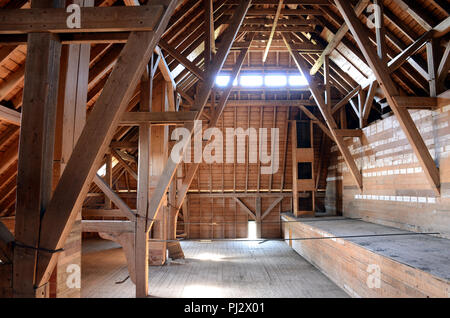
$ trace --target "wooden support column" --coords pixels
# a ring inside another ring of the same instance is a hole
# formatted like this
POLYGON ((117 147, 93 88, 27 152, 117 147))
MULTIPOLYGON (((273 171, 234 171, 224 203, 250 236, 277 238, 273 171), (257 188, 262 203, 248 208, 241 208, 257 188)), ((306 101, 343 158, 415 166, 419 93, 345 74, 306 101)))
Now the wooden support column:
MULTIPOLYGON (((168 143, 169 143, 169 126, 157 126, 155 125, 151 127, 151 138, 150 159, 149 157, 151 183, 150 192, 151 194, 156 191, 155 186, 157 182, 161 177, 166 162, 169 155, 168 143)), ((148 215, 149 219, 147 223, 155 221, 150 235, 149 250, 149 265, 153 265, 157 266, 162 265, 166 262, 167 250, 167 242, 161 242, 161 240, 167 240, 167 235, 168 217, 169 213, 167 204, 163 204, 154 216, 148 215)), ((166 91, 164 82, 159 82, 153 87, 152 111, 167 112, 170 107, 167 96, 170 92, 166 91)), ((165 193, 163 202, 167 203, 167 196, 165 193)))
POLYGON ((256 206, 255 210, 256 222, 256 238, 259 239, 262 237, 262 213, 261 208, 262 210, 261 200, 262 200, 260 196, 256 197, 256 206))
MULTIPOLYGON (((64 170, 86 122, 86 104, 87 100, 90 54, 90 44, 71 44, 63 47, 62 51, 59 84, 57 118, 56 128, 53 184, 53 188, 55 188, 64 170)), ((58 263, 53 273, 50 286, 50 297, 81 297, 81 289, 74 280, 70 286, 67 283, 68 275, 72 274, 75 267, 81 268, 81 209, 77 215, 74 225, 68 237, 68 242, 64 247, 64 251, 58 258, 58 263)), ((72 2, 86 7, 94 5, 94 0, 76 0, 72 2)), ((81 276, 74 279, 81 280, 81 276)))
MULTIPOLYGON (((143 71, 155 49, 157 42, 164 31, 178 1, 164 1, 165 7, 163 12, 155 11, 151 14, 155 15, 153 32, 132 32, 94 108, 91 113, 53 196, 42 218, 41 237, 40 243, 41 247, 51 250, 56 250, 62 247, 75 220, 76 214, 87 194, 90 184, 94 177, 105 153, 111 142, 115 130, 141 77, 143 71)), ((56 263, 57 255, 39 251, 37 278, 38 285, 46 284, 56 263)), ((147 5, 153 5, 153 0, 147 5)), ((42 56, 40 61, 42 65, 42 56)))
POLYGON ((428 69, 429 79, 430 93, 430 97, 437 97, 438 93, 437 79, 438 75, 437 74, 438 70, 439 42, 438 40, 433 38, 426 44, 428 69))
MULTIPOLYGON (((108 187, 112 188, 112 179, 113 173, 112 168, 112 156, 110 152, 106 154, 106 166, 105 181, 108 186, 108 187)), ((106 196, 105 197, 105 209, 111 209, 112 207, 112 203, 110 199, 106 196)))
MULTIPOLYGON (((14 253, 13 272, 14 276, 13 285, 13 291, 14 297, 49 297, 49 292, 47 281, 43 282, 36 281, 36 268, 42 212, 47 208, 51 197, 54 144, 55 140, 55 129, 61 45, 55 35, 48 33, 33 33, 28 35, 27 54, 23 100, 17 184, 15 236, 16 245, 14 253)), ((32 8, 48 7, 52 4, 62 6, 64 1, 39 1, 33 0, 32 8)))
POLYGON ((440 175, 439 170, 430 154, 426 145, 407 109, 400 107, 396 98, 400 95, 400 92, 390 76, 386 65, 380 61, 377 54, 373 49, 370 43, 368 33, 361 21, 355 15, 349 3, 343 0, 335 0, 336 5, 343 16, 368 63, 375 75, 392 109, 398 120, 401 127, 413 149, 431 187, 438 196, 440 193, 440 175))
MULTIPOLYGON (((176 203, 177 197, 176 198, 177 190, 177 179, 174 178, 169 188, 169 196, 168 200, 169 204, 168 229, 168 240, 177 240, 177 222, 179 211, 176 207, 177 201, 176 203)), ((167 244, 168 254, 171 259, 184 259, 184 254, 179 241, 175 242, 168 242, 167 244)))

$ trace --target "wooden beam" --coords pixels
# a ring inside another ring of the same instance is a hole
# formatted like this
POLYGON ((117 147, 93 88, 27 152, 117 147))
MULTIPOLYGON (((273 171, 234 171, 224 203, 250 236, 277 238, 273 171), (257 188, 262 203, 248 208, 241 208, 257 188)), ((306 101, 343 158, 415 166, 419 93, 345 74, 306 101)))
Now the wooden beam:
POLYGON ((283 7, 283 1, 285 0, 279 0, 278 6, 277 9, 272 26, 271 32, 269 36, 269 37, 265 50, 263 54, 263 63, 265 63, 274 37, 277 27, 279 18, 281 14, 281 11, 283 7))
POLYGON ((427 42, 426 46, 427 50, 427 59, 429 79, 428 78, 430 89, 430 97, 437 97, 438 94, 437 89, 437 79, 438 73, 437 75, 439 65, 438 64, 439 44, 437 39, 432 39, 427 42))
POLYGON ((438 98, 436 97, 424 97, 404 96, 397 96, 393 97, 399 107, 407 108, 411 109, 412 108, 417 108, 421 109, 425 108, 430 109, 436 109, 438 105, 438 98))
MULTIPOLYGON (((171 1, 165 9, 154 32, 134 32, 130 34, 129 40, 122 51, 120 57, 90 115, 72 155, 56 189, 49 205, 42 218, 41 241, 41 246, 51 250, 61 248, 74 221, 75 212, 80 208, 89 188, 90 183, 96 174, 97 169, 110 143, 116 128, 141 77, 143 71, 155 49, 157 42, 166 28, 169 19, 176 6, 177 1, 171 1)), ((43 253, 39 253, 39 258, 37 274, 37 282, 38 286, 48 281, 56 261, 56 255, 50 255, 43 253)))
POLYGON ((124 217, 126 217, 132 220, 135 218, 135 215, 124 201, 117 195, 101 177, 97 174, 96 174, 93 181, 106 196, 122 211, 124 217))
POLYGON ((333 136, 330 131, 325 124, 323 124, 321 120, 320 120, 313 114, 304 106, 300 106, 299 108, 304 112, 306 116, 307 116, 312 120, 313 120, 315 124, 317 124, 328 137, 333 140, 333 136))
POLYGON ((378 88, 378 83, 377 81, 373 81, 370 85, 366 99, 363 108, 361 116, 362 124, 363 128, 367 125, 371 109, 372 109, 373 103, 377 88, 378 88))
MULTIPOLYGON (((147 229, 148 206, 150 179, 150 164, 151 142, 151 127, 149 122, 139 125, 138 162, 137 195, 136 203, 137 207, 137 214, 139 217, 135 225, 135 255, 136 277, 135 281, 136 285, 136 298, 148 297, 148 264, 149 248, 148 243, 149 235, 147 229)), ((152 96, 153 82, 152 71, 153 65, 145 70, 141 82, 141 99, 140 110, 148 112, 152 109, 152 96)))
POLYGON ((122 6, 106 7, 81 7, 80 15, 82 18, 80 28, 70 28, 67 23, 68 15, 65 8, 39 8, 7 10, 0 10, 0 34, 18 34, 42 32, 61 33, 105 32, 142 31, 154 31, 165 8, 160 5, 149 5, 140 7, 126 7, 122 6))
POLYGON ((138 176, 136 172, 128 165, 118 152, 114 149, 112 149, 112 153, 114 156, 126 171, 136 180, 138 180, 138 176))
POLYGON ((205 78, 204 72, 192 62, 184 56, 178 52, 175 48, 165 41, 166 40, 161 39, 159 43, 160 47, 166 51, 176 60, 191 72, 197 77, 202 80, 206 79, 205 78))
POLYGON ((198 112, 194 111, 182 111, 178 112, 130 112, 124 113, 122 117, 119 125, 126 126, 137 126, 145 123, 155 125, 172 125, 183 124, 187 122, 193 122, 197 116, 198 112))
POLYGON ((359 85, 350 92, 339 102, 335 105, 333 107, 331 111, 332 114, 336 113, 339 109, 347 104, 352 98, 358 94, 361 89, 361 86, 359 85))
POLYGON ((128 221, 111 221, 105 220, 101 221, 93 220, 82 220, 81 224, 82 226, 82 232, 90 232, 99 233, 103 232, 108 233, 134 233, 134 222, 128 221))
MULTIPOLYGON (((55 137, 55 131, 61 45, 53 34, 41 33, 28 34, 27 57, 22 112, 22 120, 17 180, 16 200, 15 241, 21 243, 14 249, 13 274, 13 291, 14 297, 26 298, 46 297, 48 289, 42 284, 37 283, 35 279, 36 263, 38 255, 39 239, 42 212, 48 205, 51 197, 52 185, 53 160, 55 137)), ((51 1, 32 1, 33 8, 54 5, 63 6, 62 0, 55 2, 51 1)))
POLYGON ((445 46, 445 50, 438 68, 437 73, 437 88, 439 93, 441 93, 445 91, 445 83, 450 67, 450 41, 448 41, 445 46))
POLYGON ((18 156, 19 141, 18 139, 12 144, 11 144, 7 150, 1 155, 0 160, 0 175, 2 174, 17 160, 18 156))
MULTIPOLYGON (((323 64, 326 56, 331 54, 337 47, 341 41, 345 36, 349 29, 346 23, 344 23, 332 38, 327 46, 323 51, 321 55, 312 68, 310 72, 311 75, 315 75, 319 71, 323 64)), ((357 16, 361 15, 366 8, 370 0, 360 0, 355 7, 355 12, 357 16)))
POLYGON ((275 207, 278 204, 283 200, 283 197, 278 197, 280 198, 276 198, 271 204, 264 212, 261 217, 261 220, 265 219, 275 207))
POLYGON ((221 192, 215 193, 203 192, 199 193, 195 190, 191 192, 188 192, 188 196, 192 198, 253 198, 257 197, 266 198, 276 198, 280 197, 287 198, 292 197, 292 192, 252 192, 221 192))
POLYGON ((205 9, 205 22, 204 26, 205 30, 205 47, 204 51, 205 61, 205 70, 208 71, 211 61, 216 49, 215 46, 215 37, 214 14, 214 9, 213 0, 203 0, 205 9))
MULTIPOLYGON (((224 34, 222 40, 222 42, 207 75, 207 79, 201 88, 195 100, 192 108, 194 111, 198 111, 197 119, 200 119, 203 113, 204 108, 208 100, 212 87, 214 86, 216 77, 223 66, 241 25, 251 3, 251 0, 244 0, 237 8, 233 16, 233 20, 224 34)), ((179 162, 174 162, 172 158, 170 157, 159 180, 156 188, 150 200, 149 207, 149 218, 153 218, 161 206, 162 200, 167 191, 173 177, 178 167, 179 162)), ((189 130, 191 135, 192 135, 197 127, 193 124, 184 125, 189 130)), ((181 155, 183 155, 190 140, 186 140, 181 155)))
POLYGON ((249 216, 255 220, 256 220, 256 216, 254 212, 249 208, 248 207, 240 198, 234 197, 233 198, 244 210, 249 216))
POLYGON ((425 143, 407 109, 401 108, 395 98, 401 94, 389 74, 387 67, 381 63, 369 40, 368 34, 360 20, 354 14, 351 8, 347 2, 342 0, 334 0, 337 6, 350 28, 354 37, 376 77, 393 111, 397 118, 402 129, 411 145, 428 180, 432 189, 439 195, 440 181, 440 176, 439 171, 425 143))
POLYGON ((21 120, 21 114, 18 112, 14 110, 8 108, 4 106, 0 105, 0 120, 17 126, 20 126, 21 120))
POLYGON ((316 82, 311 76, 307 68, 306 62, 303 59, 298 52, 291 50, 290 43, 291 38, 287 35, 283 35, 284 41, 299 70, 308 81, 310 90, 327 124, 330 131, 334 138, 333 139, 336 143, 344 159, 357 186, 361 191, 363 186, 361 174, 349 150, 341 137, 336 134, 337 125, 330 110, 326 108, 324 100, 316 82))
POLYGON ((17 86, 18 84, 23 82, 25 71, 25 65, 22 65, 10 75, 6 78, 3 80, 5 81, 0 84, 0 101, 4 100, 17 86))

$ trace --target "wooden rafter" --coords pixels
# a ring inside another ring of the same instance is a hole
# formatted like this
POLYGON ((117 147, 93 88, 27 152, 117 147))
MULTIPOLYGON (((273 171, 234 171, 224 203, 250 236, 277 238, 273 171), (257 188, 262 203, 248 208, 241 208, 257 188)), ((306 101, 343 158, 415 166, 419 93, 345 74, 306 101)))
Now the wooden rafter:
POLYGON ((355 15, 351 7, 346 1, 340 0, 335 0, 336 5, 343 16, 360 48, 376 77, 388 101, 416 155, 429 182, 432 189, 439 195, 440 181, 440 176, 439 171, 431 156, 425 143, 409 113, 408 110, 400 107, 395 97, 401 95, 389 74, 387 66, 380 61, 376 52, 371 45, 366 31, 362 23, 355 15))
MULTIPOLYGON (((73 223, 75 214, 81 204, 89 189, 90 181, 94 178, 100 162, 110 143, 114 132, 136 86, 140 79, 142 73, 152 54, 161 35, 164 31, 171 15, 177 5, 176 1, 170 1, 160 17, 158 24, 153 27, 156 32, 140 32, 132 33, 120 56, 119 60, 111 74, 100 97, 90 115, 83 131, 58 185, 55 190, 54 195, 43 216, 40 241, 42 247, 52 250, 60 248, 63 244, 73 223)), ((39 253, 39 262, 37 266, 36 286, 40 286, 48 281, 53 268, 56 262, 56 255, 50 255, 43 253, 39 253)))
POLYGON ((361 174, 349 150, 341 137, 336 134, 337 125, 332 115, 330 110, 326 108, 325 102, 316 82, 311 76, 305 62, 298 52, 291 49, 290 45, 291 37, 288 35, 283 35, 283 38, 288 49, 300 72, 301 72, 308 82, 310 91, 320 110, 336 143, 354 179, 357 186, 361 191, 363 186, 361 174))
POLYGON ((283 1, 285 0, 279 0, 279 1, 276 13, 274 19, 270 35, 269 36, 265 50, 263 54, 263 63, 265 63, 270 50, 275 33, 277 29, 278 21, 280 17, 282 8, 283 8, 283 1))
MULTIPOLYGON (((327 46, 324 50, 321 55, 312 68, 310 72, 311 75, 315 75, 319 70, 323 64, 326 56, 331 54, 337 47, 348 31, 348 26, 345 24, 343 24, 336 34, 332 38, 327 46)), ((358 4, 355 7, 355 12, 358 16, 364 11, 368 4, 370 0, 359 0, 358 4)))

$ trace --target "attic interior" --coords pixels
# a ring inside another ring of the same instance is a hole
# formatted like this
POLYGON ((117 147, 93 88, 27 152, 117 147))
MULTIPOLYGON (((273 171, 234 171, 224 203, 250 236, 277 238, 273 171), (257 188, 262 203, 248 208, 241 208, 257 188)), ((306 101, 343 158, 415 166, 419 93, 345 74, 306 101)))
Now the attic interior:
POLYGON ((450 294, 450 160, 449 1, 441 0, 31 0, 0 0, 0 298, 232 297, 319 298, 433 297, 446 299, 450 294))

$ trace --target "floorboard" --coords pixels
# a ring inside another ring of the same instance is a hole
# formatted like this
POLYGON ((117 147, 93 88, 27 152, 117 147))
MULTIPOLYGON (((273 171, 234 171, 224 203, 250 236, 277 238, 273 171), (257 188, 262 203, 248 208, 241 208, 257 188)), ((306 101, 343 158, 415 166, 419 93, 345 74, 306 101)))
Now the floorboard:
MULTIPOLYGON (((347 297, 346 293, 338 287, 319 271, 300 256, 283 242, 268 242, 261 244, 250 242, 228 242, 207 243, 195 242, 181 242, 187 259, 174 261, 165 266, 150 267, 149 276, 150 296, 167 298, 184 297, 190 298, 207 297, 217 298, 270 297, 295 298, 300 297, 347 297)), ((82 297, 89 298, 107 297, 112 298, 135 297, 135 287, 129 279, 120 285, 115 283, 124 280, 128 275, 125 258, 121 248, 113 242, 98 240, 88 240, 83 242, 82 271, 82 297)))

